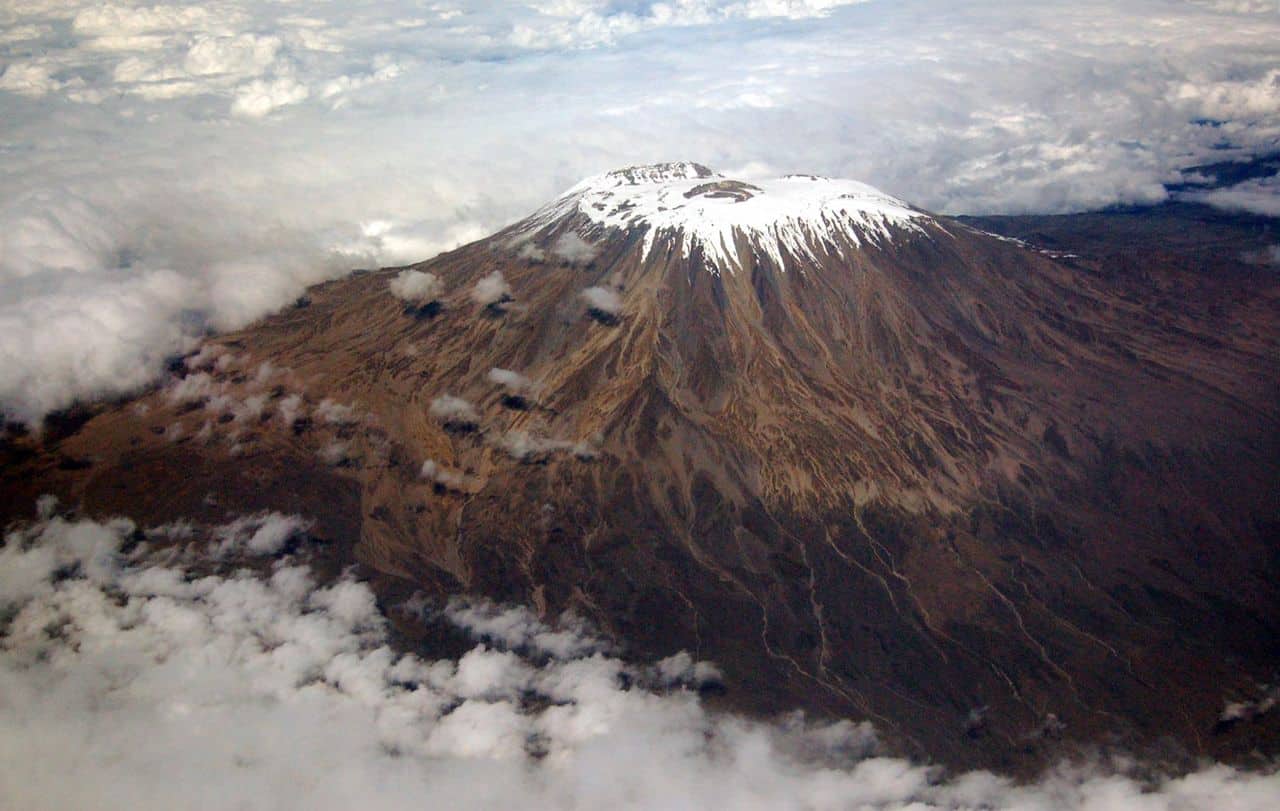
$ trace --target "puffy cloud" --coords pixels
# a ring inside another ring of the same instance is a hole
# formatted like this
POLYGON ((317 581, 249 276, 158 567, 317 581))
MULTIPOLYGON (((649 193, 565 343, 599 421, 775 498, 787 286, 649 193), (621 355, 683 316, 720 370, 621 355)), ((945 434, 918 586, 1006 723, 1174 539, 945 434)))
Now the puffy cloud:
POLYGON ((317 454, 322 461, 329 465, 336 466, 349 465, 355 458, 350 442, 339 440, 333 440, 322 447, 317 454))
POLYGON ((307 529, 310 524, 299 516, 267 512, 239 518, 216 531, 217 544, 213 553, 220 557, 243 550, 252 555, 273 555, 281 552, 289 541, 307 529))
POLYGON ((527 607, 499 607, 487 601, 455 598, 448 603, 445 612, 452 623, 465 630, 481 641, 498 644, 502 648, 550 656, 560 659, 575 658, 609 652, 609 646, 591 633, 591 629, 581 620, 572 616, 562 617, 558 628, 551 628, 539 620, 527 607))
POLYGON ((535 461, 559 453, 570 453, 580 459, 587 460, 594 458, 597 450, 589 441, 573 441, 551 438, 520 430, 510 430, 494 438, 494 443, 514 459, 525 462, 535 461))
POLYGON ((474 406, 464 398, 446 394, 434 398, 430 404, 428 413, 432 417, 441 421, 447 426, 470 429, 479 425, 480 417, 474 406))
POLYGON ((621 297, 614 289, 598 286, 594 286, 584 289, 580 294, 590 309, 604 316, 617 317, 622 309, 622 302, 621 297))
POLYGON ((36 421, 48 411, 65 406, 74 397, 92 397, 136 389, 153 380, 169 354, 194 342, 196 325, 156 316, 160 313, 179 313, 195 293, 196 285, 172 270, 120 276, 87 271, 76 275, 74 286, 47 274, 35 274, 16 286, 15 296, 0 298, 0 409, 20 419, 36 421))
POLYGON ((390 292, 398 298, 412 303, 425 304, 435 300, 443 293, 443 285, 440 279, 432 273, 412 270, 404 270, 388 283, 390 292))
POLYGON ((267 115, 280 108, 302 102, 310 95, 306 86, 289 77, 280 77, 272 80, 255 80, 237 90, 231 109, 233 114, 254 118, 259 118, 267 115))
POLYGON ((527 394, 534 389, 534 382, 520 373, 505 369, 495 367, 490 369, 486 376, 488 381, 505 389, 509 394, 518 395, 527 394))
POLYGON ((15 62, 9 64, 0 75, 0 91, 6 91, 26 96, 37 97, 46 95, 60 88, 62 84, 52 76, 48 66, 33 62, 22 63, 15 62))
MULTIPOLYGON (((1280 774, 1209 765, 1183 776, 1142 780, 1102 766, 1064 766, 1018 783, 984 771, 945 776, 935 768, 879 755, 873 729, 862 723, 811 724, 794 715, 770 724, 708 711, 683 684, 694 662, 686 653, 648 667, 626 665, 573 619, 553 628, 524 610, 457 601, 430 615, 483 639, 457 659, 430 659, 392 649, 386 620, 368 586, 347 578, 323 582, 299 560, 282 560, 256 574, 237 565, 196 576, 173 561, 158 563, 141 543, 125 551, 137 530, 129 521, 72 521, 49 516, 8 534, 0 556, 0 796, 7 808, 211 808, 419 809, 426 805, 454 808, 783 809, 1064 809, 1264 811, 1280 796, 1280 774)), ((145 533, 156 540, 220 530, 177 524, 145 533)))
POLYGON ((1205 203, 1223 209, 1239 211, 1271 217, 1280 217, 1280 173, 1271 177, 1250 180, 1228 187, 1204 191, 1187 192, 1180 195, 1181 199, 1205 203))
POLYGON ((185 7, 160 5, 150 6, 137 6, 109 3, 84 8, 75 13, 72 23, 72 30, 78 34, 90 36, 110 36, 115 37, 157 32, 169 32, 179 30, 201 30, 216 19, 209 9, 202 6, 185 7))
POLYGON ((282 423, 287 426, 292 426, 305 416, 303 400, 300 395, 292 394, 281 399, 278 405, 278 409, 282 423))
POLYGON ((183 67, 186 73, 197 76, 234 75, 254 76, 262 74, 274 64, 282 44, 278 37, 242 34, 234 37, 198 37, 189 47, 183 61, 183 67))
POLYGON ((553 0, 531 4, 546 17, 556 18, 553 23, 541 20, 515 27, 510 39, 514 44, 527 48, 589 47, 614 43, 617 39, 649 30, 703 25, 742 18, 753 19, 782 18, 796 20, 825 16, 838 7, 862 3, 868 0, 685 0, 673 3, 644 3, 634 12, 618 4, 596 0, 553 0))
POLYGON ((329 424, 344 425, 354 424, 358 418, 355 410, 352 406, 339 403, 328 398, 324 398, 316 407, 314 411, 317 418, 329 424))
POLYGON ((496 306, 511 299, 511 289, 500 270, 495 270, 480 279, 473 288, 471 294, 472 299, 480 304, 488 306, 496 306))
POLYGON ((572 232, 567 232, 559 237, 553 244, 551 250, 557 256, 572 263, 583 263, 588 262, 596 256, 596 249, 577 234, 572 232))
POLYGON ((420 469, 420 476, 447 489, 453 490, 464 491, 471 487, 473 479, 463 473, 446 467, 432 459, 426 459, 420 469))
POLYGON ((1220 715, 1220 723, 1229 724, 1252 720, 1270 713, 1280 704, 1280 687, 1263 686, 1261 690, 1262 696, 1254 700, 1236 701, 1228 702, 1220 715))

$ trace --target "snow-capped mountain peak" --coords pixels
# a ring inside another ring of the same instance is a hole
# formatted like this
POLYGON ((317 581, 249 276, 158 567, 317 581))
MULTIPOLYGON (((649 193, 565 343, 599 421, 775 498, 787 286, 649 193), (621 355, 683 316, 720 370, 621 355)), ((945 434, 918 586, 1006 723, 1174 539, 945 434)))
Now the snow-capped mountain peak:
POLYGON ((785 270, 785 258, 817 261, 819 252, 836 252, 868 243, 887 244, 899 233, 924 233, 920 223, 931 220, 930 216, 868 185, 859 182, 806 175, 792 175, 750 183, 726 177, 694 162, 675 162, 625 168, 592 177, 581 182, 533 218, 529 227, 539 228, 568 216, 580 215, 587 220, 586 231, 645 229, 643 250, 646 257, 661 240, 671 240, 688 259, 697 249, 712 272, 741 270, 744 248, 785 270))

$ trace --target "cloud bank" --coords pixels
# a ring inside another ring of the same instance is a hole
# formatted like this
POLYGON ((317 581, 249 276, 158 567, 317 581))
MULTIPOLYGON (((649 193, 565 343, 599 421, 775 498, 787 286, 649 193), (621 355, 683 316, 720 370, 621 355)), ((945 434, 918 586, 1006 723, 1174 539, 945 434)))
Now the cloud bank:
MULTIPOLYGON (((1187 166, 1274 150, 1280 137, 1280 16, 1271 0, 1095 0, 839 2, 835 0, 565 0, 349 3, 218 0, 207 3, 91 3, 86 0, 20 0, 0 7, 0 409, 27 421, 81 398, 128 391, 153 379, 169 355, 187 350, 204 331, 234 328, 292 302, 305 286, 356 268, 408 263, 483 235, 531 211, 584 176, 630 163, 693 158, 745 179, 803 170, 864 180, 926 208, 947 212, 1049 212, 1158 201, 1187 166)), ((1271 211, 1274 186, 1258 184, 1214 203, 1271 211)), ((586 261, 582 246, 565 245, 571 256, 586 261)))
MULTIPOLYGON (((54 518, 45 503, 46 519, 8 534, 0 554, 0 805, 26 809, 175 808, 452 809, 525 808, 554 809, 1063 809, 1264 811, 1280 796, 1280 776, 1210 766, 1186 776, 1145 782, 1099 767, 1062 767, 1022 786, 984 772, 945 776, 936 769, 878 755, 874 733, 865 723, 808 724, 798 716, 768 724, 709 712, 698 699, 697 682, 718 675, 686 654, 647 666, 627 665, 571 617, 553 628, 524 611, 462 601, 433 612, 417 599, 393 609, 450 623, 478 640, 458 659, 429 660, 390 648, 387 621, 368 587, 347 577, 323 583, 298 559, 258 559, 252 544, 237 546, 223 569, 197 575, 166 541, 176 536, 198 545, 204 533, 242 536, 243 530, 173 526, 140 534, 126 519, 101 523, 54 518)), ((278 517, 258 517, 260 531, 278 517)))

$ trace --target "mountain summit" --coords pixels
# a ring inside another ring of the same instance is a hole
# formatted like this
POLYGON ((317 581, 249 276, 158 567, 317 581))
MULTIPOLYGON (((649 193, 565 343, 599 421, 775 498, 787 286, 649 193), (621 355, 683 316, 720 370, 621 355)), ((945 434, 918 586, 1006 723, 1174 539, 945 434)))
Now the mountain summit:
POLYGON ((724 178, 694 163, 629 168, 594 177, 503 232, 414 266, 361 274, 315 287, 294 307, 173 363, 171 380, 131 402, 105 405, 36 439, 9 439, 5 486, 21 506, 50 491, 94 514, 126 513, 144 523, 225 520, 227 513, 271 509, 308 516, 315 535, 364 565, 389 605, 417 590, 439 597, 464 591, 587 616, 634 655, 653 658, 686 650, 721 666, 727 703, 764 713, 793 709, 874 720, 898 747, 962 764, 1034 762, 1059 740, 1149 742, 1172 735, 1190 752, 1221 754, 1229 739, 1213 734, 1225 701, 1270 678, 1280 634, 1277 543, 1280 442, 1274 312, 1253 297, 1225 293, 1201 308, 1181 293, 1199 282, 1176 264, 1131 273, 1089 259, 1060 259, 922 211, 859 183, 799 176, 750 183, 724 178))
POLYGON ((658 245, 678 249, 682 259, 696 257, 714 272, 740 270, 754 258, 768 258, 779 270, 794 262, 816 261, 818 254, 856 248, 866 241, 887 242, 897 233, 925 233, 919 224, 932 218, 863 183, 799 174, 753 183, 729 179, 697 163, 679 162, 621 169, 587 179, 533 217, 526 226, 536 229, 570 217, 587 235, 601 235, 612 229, 645 229, 644 256, 658 245))

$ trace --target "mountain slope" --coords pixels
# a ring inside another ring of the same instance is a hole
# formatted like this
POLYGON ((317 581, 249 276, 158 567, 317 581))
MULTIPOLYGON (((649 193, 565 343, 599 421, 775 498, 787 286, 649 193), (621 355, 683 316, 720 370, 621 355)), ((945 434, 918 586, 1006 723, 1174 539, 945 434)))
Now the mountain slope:
POLYGON ((1277 568, 1280 342, 1275 286, 1217 303, 1214 318, 1152 302, 1085 260, 1057 258, 918 210, 858 183, 799 177, 747 185, 693 163, 627 169, 586 181, 521 224, 412 268, 366 273, 317 287, 298 306, 242 332, 213 339, 161 389, 103 410, 47 442, 11 440, 4 484, 19 505, 48 490, 95 513, 123 511, 152 522, 270 508, 313 515, 317 534, 352 546, 352 555, 384 578, 388 591, 473 592, 587 615, 642 657, 685 649, 721 664, 728 702, 766 712, 795 708, 872 718, 904 748, 961 763, 1016 765, 1038 758, 1055 739, 1149 743, 1169 735, 1193 752, 1221 752, 1234 738, 1212 733, 1223 704, 1272 676, 1280 630, 1277 568))

